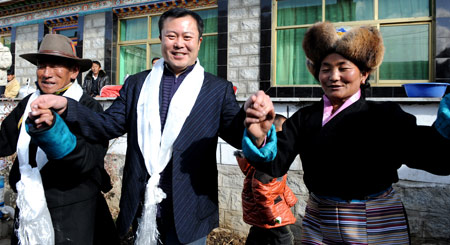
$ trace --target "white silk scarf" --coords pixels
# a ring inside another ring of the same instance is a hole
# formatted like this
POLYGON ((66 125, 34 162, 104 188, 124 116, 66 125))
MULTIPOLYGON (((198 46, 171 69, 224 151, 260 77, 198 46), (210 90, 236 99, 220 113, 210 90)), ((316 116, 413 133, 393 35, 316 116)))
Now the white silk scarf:
MULTIPOLYGON (((44 151, 38 147, 36 154, 36 159, 37 167, 32 168, 29 163, 29 146, 31 139, 25 128, 25 122, 31 109, 30 105, 40 94, 40 90, 36 90, 29 98, 24 114, 22 116, 22 123, 17 144, 17 155, 19 162, 19 170, 21 174, 21 180, 17 182, 16 186, 18 194, 17 201, 17 205, 19 208, 19 226, 15 231, 21 245, 36 244, 51 245, 55 243, 54 236, 54 232, 49 211, 47 205, 43 186, 40 171, 48 161, 47 157, 44 151)), ((76 81, 66 90, 64 96, 80 101, 83 91, 76 81)))
POLYGON ((135 244, 142 245, 150 245, 157 244, 159 234, 157 230, 156 220, 157 206, 166 196, 162 189, 159 186, 160 174, 165 168, 172 156, 173 144, 180 132, 195 103, 202 86, 204 78, 204 70, 198 60, 192 71, 185 78, 171 100, 168 111, 167 118, 163 133, 161 134, 161 126, 159 106, 159 91, 164 69, 164 59, 159 59, 146 79, 139 96, 137 107, 137 119, 138 143, 144 159, 146 168, 150 176, 146 186, 145 201, 142 215, 139 222, 135 244))

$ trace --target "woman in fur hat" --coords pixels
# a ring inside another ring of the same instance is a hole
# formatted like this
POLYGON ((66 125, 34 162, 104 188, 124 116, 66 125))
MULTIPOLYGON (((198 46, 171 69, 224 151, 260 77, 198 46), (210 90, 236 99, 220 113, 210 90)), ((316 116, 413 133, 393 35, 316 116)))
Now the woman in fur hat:
POLYGON ((392 188, 392 184, 398 181, 397 169, 403 164, 435 174, 444 175, 450 174, 447 150, 450 146, 450 96, 446 96, 441 103, 437 121, 431 126, 418 126, 414 116, 403 111, 397 104, 389 102, 376 103, 366 100, 362 89, 367 85, 369 75, 382 61, 384 50, 382 38, 378 30, 373 27, 364 27, 354 28, 339 35, 332 23, 317 23, 306 32, 303 45, 308 61, 308 69, 320 83, 324 92, 323 100, 314 104, 300 109, 284 123, 282 132, 275 134, 268 121, 258 110, 258 106, 253 106, 248 109, 246 122, 248 127, 243 140, 243 149, 245 155, 255 167, 275 177, 282 176, 287 172, 295 157, 300 154, 303 166, 305 183, 309 190, 310 194, 303 222, 303 231, 302 244, 330 244, 341 243, 374 244, 409 244, 408 223, 403 205, 399 197, 392 188), (261 124, 255 117, 266 120, 261 124), (257 148, 265 141, 263 148, 257 148))

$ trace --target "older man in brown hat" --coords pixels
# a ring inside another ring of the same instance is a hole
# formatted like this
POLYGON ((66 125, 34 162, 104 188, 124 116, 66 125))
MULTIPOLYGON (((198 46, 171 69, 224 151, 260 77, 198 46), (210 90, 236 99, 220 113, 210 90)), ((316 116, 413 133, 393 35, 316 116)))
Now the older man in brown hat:
POLYGON ((0 156, 7 156, 16 152, 17 156, 10 173, 10 183, 13 189, 18 192, 17 206, 18 210, 15 225, 13 243, 30 244, 114 244, 119 242, 115 234, 115 227, 106 202, 101 192, 106 192, 111 189, 110 180, 104 168, 104 158, 108 145, 107 141, 97 143, 91 142, 80 136, 76 130, 69 130, 65 122, 55 113, 49 113, 48 124, 38 127, 28 118, 31 103, 41 94, 50 94, 63 95, 76 100, 95 111, 102 111, 102 106, 83 91, 76 81, 77 74, 90 69, 92 61, 78 58, 72 41, 67 37, 56 34, 49 34, 44 37, 38 53, 32 53, 19 55, 23 58, 37 66, 37 91, 22 100, 1 125, 0 144, 0 156))

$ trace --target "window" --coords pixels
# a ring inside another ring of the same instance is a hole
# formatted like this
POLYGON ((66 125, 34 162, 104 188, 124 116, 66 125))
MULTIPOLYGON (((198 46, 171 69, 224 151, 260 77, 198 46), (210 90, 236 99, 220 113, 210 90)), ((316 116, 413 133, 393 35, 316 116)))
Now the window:
POLYGON ((71 39, 76 47, 78 39, 77 36, 77 25, 73 25, 75 26, 70 26, 56 27, 52 28, 52 33, 54 34, 58 34, 63 35, 71 39))
MULTIPOLYGON (((151 60, 155 57, 162 57, 160 44, 158 22, 161 15, 149 15, 151 16, 124 18, 119 20, 118 56, 118 80, 121 85, 127 76, 151 68, 151 60)), ((207 72, 217 75, 217 43, 218 15, 217 8, 205 9, 196 11, 202 18, 204 22, 204 26, 203 39, 198 57, 200 62, 207 72)))
POLYGON ((11 48, 11 27, 3 27, 1 28, 0 29, 0 43, 1 43, 9 48, 11 48))
POLYGON ((11 48, 11 36, 9 35, 1 35, 0 33, 0 42, 5 46, 9 48, 11 48))
POLYGON ((330 21, 338 27, 343 26, 347 27, 369 25, 377 27, 382 34, 385 47, 385 54, 383 63, 371 78, 371 85, 397 85, 412 82, 428 82, 431 78, 431 25, 432 19, 431 0, 301 0, 273 0, 273 11, 272 40, 275 40, 276 45, 272 45, 272 86, 310 86, 318 84, 308 71, 305 62, 306 58, 301 45, 306 30, 314 23, 320 21, 330 21))
POLYGON ((60 17, 46 20, 45 23, 46 27, 48 28, 50 33, 55 34, 60 34, 70 38, 73 42, 76 47, 78 40, 77 34, 78 28, 78 18, 77 14, 72 16, 60 17))

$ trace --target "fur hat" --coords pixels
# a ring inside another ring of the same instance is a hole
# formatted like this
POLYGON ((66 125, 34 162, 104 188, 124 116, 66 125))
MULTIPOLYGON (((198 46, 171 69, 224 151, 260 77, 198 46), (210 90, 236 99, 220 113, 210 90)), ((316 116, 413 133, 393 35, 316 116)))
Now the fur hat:
POLYGON ((319 22, 310 27, 305 34, 303 42, 303 47, 307 60, 307 66, 309 70, 317 80, 321 63, 326 56, 331 53, 338 53, 351 61, 357 65, 359 69, 370 73, 380 65, 382 61, 384 53, 384 47, 382 38, 380 32, 374 27, 362 26, 364 27, 355 27, 347 31, 342 28, 337 31, 335 27, 330 22, 319 22))

